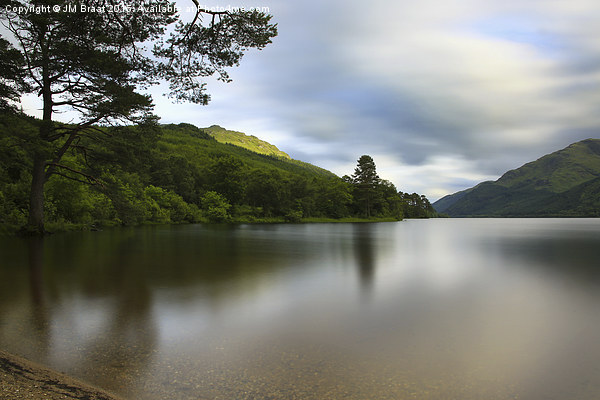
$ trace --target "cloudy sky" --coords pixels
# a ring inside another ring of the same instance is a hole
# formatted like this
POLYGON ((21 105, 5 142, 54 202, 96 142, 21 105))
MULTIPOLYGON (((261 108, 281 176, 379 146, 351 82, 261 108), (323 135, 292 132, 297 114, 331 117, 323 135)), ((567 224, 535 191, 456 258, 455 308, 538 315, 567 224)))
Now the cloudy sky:
MULTIPOLYGON (((297 159, 316 164, 340 175, 351 174, 360 155, 369 153, 375 160, 380 177, 393 181, 400 190, 426 194, 432 201, 485 180, 496 179, 504 172, 582 139, 600 136, 600 5, 597 0, 362 0, 296 1, 286 0, 199 1, 207 7, 268 7, 279 27, 279 36, 266 49, 249 53, 231 73, 234 83, 208 82, 212 100, 209 106, 174 104, 162 96, 160 86, 153 89, 157 113, 164 123, 190 122, 203 128, 215 124, 266 139, 297 159)), ((192 0, 177 0, 182 9, 190 5, 192 0)))

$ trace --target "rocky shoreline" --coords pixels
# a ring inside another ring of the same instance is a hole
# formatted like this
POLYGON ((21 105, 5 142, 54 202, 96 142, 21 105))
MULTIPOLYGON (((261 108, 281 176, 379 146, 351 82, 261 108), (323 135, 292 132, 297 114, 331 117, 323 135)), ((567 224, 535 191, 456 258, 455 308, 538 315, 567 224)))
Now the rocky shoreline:
POLYGON ((93 387, 70 377, 0 350, 0 399, 5 400, 37 399, 58 400, 70 399, 77 400, 124 400, 117 396, 93 387))

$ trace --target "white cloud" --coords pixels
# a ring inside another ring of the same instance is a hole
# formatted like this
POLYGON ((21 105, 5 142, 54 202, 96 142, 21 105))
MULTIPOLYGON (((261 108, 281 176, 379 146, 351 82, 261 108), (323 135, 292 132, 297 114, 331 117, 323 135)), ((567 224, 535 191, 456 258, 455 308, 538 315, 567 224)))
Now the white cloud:
MULTIPOLYGON (((284 0, 243 0, 231 6, 268 6, 279 26, 279 36, 264 51, 246 54, 240 66, 230 71, 235 82, 227 85, 210 81, 208 87, 213 99, 208 107, 185 104, 174 105, 161 96, 162 88, 153 89, 157 112, 165 122, 190 122, 202 127, 216 124, 255 135, 272 143, 295 157, 332 170, 339 175, 351 174, 360 154, 373 155, 381 176, 394 182, 400 190, 423 193, 433 198, 500 176, 504 172, 586 137, 599 137, 600 81, 600 8, 595 0, 552 1, 424 0, 418 2, 379 0, 370 1, 346 0, 292 2, 284 0)), ((229 5, 211 0, 206 6, 229 5)), ((178 0, 183 7, 192 1, 178 0)))
POLYGON ((399 160, 384 154, 374 156, 380 178, 392 181, 398 189, 405 192, 425 194, 432 202, 452 192, 473 186, 482 181, 498 179, 498 176, 476 172, 478 171, 476 163, 454 155, 437 155, 430 158, 422 165, 408 165, 399 160))
MULTIPOLYGON (((599 65, 592 63, 597 49, 598 26, 589 15, 599 16, 598 7, 589 2, 562 3, 552 2, 524 2, 449 1, 444 3, 428 1, 413 3, 376 1, 361 9, 348 7, 351 11, 336 25, 337 33, 329 44, 343 50, 343 59, 339 64, 356 75, 355 79, 386 90, 388 96, 402 98, 408 107, 397 109, 397 116, 387 115, 387 130, 379 130, 380 136, 363 141, 366 149, 372 148, 373 139, 388 144, 386 154, 398 160, 398 167, 407 172, 404 180, 422 183, 423 191, 433 193, 453 186, 426 175, 433 170, 423 159, 433 159, 450 150, 455 157, 469 159, 471 171, 490 178, 574 141, 588 137, 590 129, 597 129, 600 122, 596 111, 600 105, 597 87, 599 65), (573 69, 578 63, 592 69, 583 76, 573 69), (413 167, 401 164, 410 158, 414 158, 413 167)), ((453 181, 469 182, 469 174, 465 169, 453 181)), ((365 121, 372 116, 355 116, 365 121)))

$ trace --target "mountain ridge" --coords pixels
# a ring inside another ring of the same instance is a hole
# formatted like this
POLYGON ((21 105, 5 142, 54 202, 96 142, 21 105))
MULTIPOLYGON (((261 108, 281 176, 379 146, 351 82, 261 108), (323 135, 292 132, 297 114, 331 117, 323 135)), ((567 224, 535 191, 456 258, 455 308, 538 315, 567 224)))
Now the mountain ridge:
POLYGON ((210 127, 201 129, 216 140, 221 143, 229 144, 244 148, 257 153, 286 159, 290 160, 291 158, 288 154, 280 150, 276 146, 261 139, 253 135, 248 135, 242 132, 229 130, 218 125, 211 125, 210 127))
POLYGON ((569 145, 565 148, 543 156, 518 168, 506 172, 498 180, 483 182, 473 187, 441 198, 432 205, 436 210, 454 217, 509 217, 574 216, 600 216, 600 139, 586 139, 569 145))
POLYGON ((600 139, 586 139, 569 145, 565 148, 543 156, 516 169, 510 170, 501 176, 496 182, 504 187, 521 187, 532 185, 536 188, 547 189, 556 193, 560 193, 588 180, 592 179, 600 174, 600 139))

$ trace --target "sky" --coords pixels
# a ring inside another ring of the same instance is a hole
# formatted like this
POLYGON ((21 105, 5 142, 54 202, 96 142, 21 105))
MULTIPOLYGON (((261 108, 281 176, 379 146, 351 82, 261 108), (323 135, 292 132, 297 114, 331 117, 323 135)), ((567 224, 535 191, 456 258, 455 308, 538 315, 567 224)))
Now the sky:
MULTIPOLYGON (((151 91, 162 123, 188 122, 204 128, 214 124, 256 136, 275 145, 294 158, 326 168, 339 175, 352 174, 361 154, 373 156, 380 177, 392 181, 400 191, 424 194, 432 201, 485 180, 495 180, 505 172, 577 141, 600 136, 600 3, 596 0, 368 0, 303 0, 230 0, 198 2, 205 7, 267 7, 280 33, 263 51, 251 51, 243 58, 240 66, 229 70, 233 83, 207 81, 212 100, 209 105, 175 104, 162 95, 166 87, 154 87, 151 91)), ((184 13, 192 0, 177 0, 184 13)))

